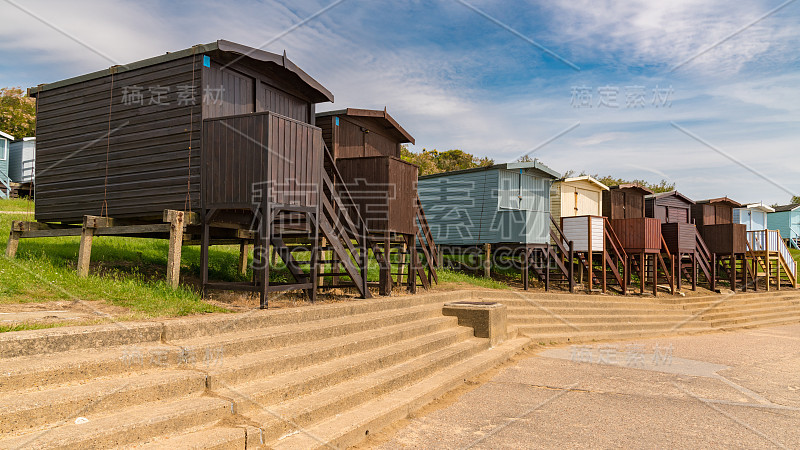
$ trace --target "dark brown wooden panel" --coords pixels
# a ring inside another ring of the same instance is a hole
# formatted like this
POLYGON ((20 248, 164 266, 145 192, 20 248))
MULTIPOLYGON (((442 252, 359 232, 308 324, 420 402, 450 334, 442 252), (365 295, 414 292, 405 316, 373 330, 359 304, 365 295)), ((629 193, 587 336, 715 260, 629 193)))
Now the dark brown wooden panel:
POLYGON ((165 209, 184 209, 190 197, 189 209, 199 209, 199 140, 201 133, 200 58, 199 54, 195 61, 194 81, 192 73, 193 58, 189 57, 116 75, 103 77, 82 83, 44 91, 38 95, 39 109, 37 125, 37 198, 36 219, 44 221, 80 221, 84 215, 97 215, 106 201, 108 215, 123 218, 159 217, 165 209), (160 101, 169 105, 150 104, 150 87, 170 88, 160 101), (134 85, 144 88, 142 103, 122 98, 134 85), (178 105, 179 86, 189 96, 178 105))
POLYGON ((208 119, 204 120, 203 153, 203 203, 205 208, 234 209, 249 208, 258 204, 261 195, 268 191, 272 203, 306 206, 316 206, 318 201, 318 190, 322 153, 321 130, 306 123, 272 113, 257 113, 253 114, 208 119))

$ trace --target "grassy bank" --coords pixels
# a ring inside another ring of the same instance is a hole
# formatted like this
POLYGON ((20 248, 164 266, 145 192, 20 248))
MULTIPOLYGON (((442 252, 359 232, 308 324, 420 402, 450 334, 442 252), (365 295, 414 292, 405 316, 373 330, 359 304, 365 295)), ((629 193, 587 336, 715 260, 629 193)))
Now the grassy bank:
MULTIPOLYGON (((181 316, 201 313, 222 312, 226 309, 202 299, 199 292, 200 252, 198 246, 184 246, 181 271, 183 282, 181 288, 173 289, 165 283, 168 244, 166 240, 113 237, 96 237, 93 247, 90 277, 82 278, 77 276, 76 267, 79 237, 27 239, 21 239, 16 259, 10 260, 0 257, 0 304, 33 303, 69 300, 96 301, 127 309, 126 319, 134 319, 181 316)), ((210 252, 209 269, 211 280, 245 281, 251 274, 243 275, 237 271, 238 246, 216 246, 210 252)), ((439 275, 440 283, 445 286, 466 285, 485 288, 508 289, 506 284, 496 281, 449 270, 440 270, 439 275)), ((12 220, 33 220, 23 208, 23 212, 0 215, 0 254, 4 254, 12 220)), ((271 272, 271 282, 285 282, 291 278, 280 258, 271 272)), ((0 200, 0 212, 27 207, 26 202, 16 200, 0 200)), ((378 263, 370 260, 369 281, 378 281, 378 263)), ((21 329, 19 325, 0 327, 0 332, 21 329)), ((309 259, 298 253, 297 259, 309 259)))

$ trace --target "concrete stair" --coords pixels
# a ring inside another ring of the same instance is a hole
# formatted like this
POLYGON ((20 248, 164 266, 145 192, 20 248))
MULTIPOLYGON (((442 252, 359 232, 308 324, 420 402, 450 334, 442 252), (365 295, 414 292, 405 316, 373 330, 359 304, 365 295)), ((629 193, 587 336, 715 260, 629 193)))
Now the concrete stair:
POLYGON ((474 298, 471 291, 381 299, 281 310, 263 311, 141 324, 127 323, 0 334, 0 448, 257 448, 262 446, 288 448, 309 448, 354 445, 367 435, 404 417, 452 389, 513 356, 531 340, 513 337, 490 349, 489 340, 474 337, 472 328, 458 326, 458 318, 441 315, 444 302, 474 298))
POLYGON ((794 290, 691 297, 661 295, 657 297, 575 296, 560 294, 513 294, 507 298, 497 299, 508 306, 508 324, 518 332, 530 337, 536 343, 583 342, 650 337, 675 334, 688 334, 800 322, 800 291, 794 290))

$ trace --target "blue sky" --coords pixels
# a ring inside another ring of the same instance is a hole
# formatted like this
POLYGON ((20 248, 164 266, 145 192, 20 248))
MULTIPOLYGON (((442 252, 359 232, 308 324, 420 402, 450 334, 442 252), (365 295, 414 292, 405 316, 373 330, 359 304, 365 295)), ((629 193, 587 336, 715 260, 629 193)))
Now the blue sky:
POLYGON ((335 94, 336 103, 319 105, 319 110, 349 107, 386 108, 417 140, 416 150, 458 148, 505 163, 539 147, 533 155, 559 171, 573 170, 658 181, 665 177, 691 198, 700 199, 727 195, 740 201, 788 202, 791 193, 800 193, 800 165, 798 161, 800 106, 800 3, 767 0, 742 2, 681 0, 669 1, 529 1, 504 2, 479 0, 407 1, 344 0, 275 41, 276 36, 335 2, 331 1, 69 1, 12 0, 29 13, 0 0, 0 86, 33 86, 140 59, 218 39, 225 39, 275 52, 283 52, 335 94), (616 91, 617 107, 609 101, 616 91))

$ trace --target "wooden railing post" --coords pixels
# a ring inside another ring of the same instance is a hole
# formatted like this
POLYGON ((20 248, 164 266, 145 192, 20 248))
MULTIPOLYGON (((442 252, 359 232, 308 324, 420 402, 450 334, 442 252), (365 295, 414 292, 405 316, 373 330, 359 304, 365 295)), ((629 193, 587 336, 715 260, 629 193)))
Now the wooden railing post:
POLYGON ((14 230, 14 222, 12 222, 12 230, 11 230, 5 253, 5 256, 10 259, 14 259, 18 249, 19 241, 20 237, 22 233, 14 230))
POLYGON ((574 293, 575 288, 574 271, 574 241, 569 241, 569 287, 570 293, 574 293))

